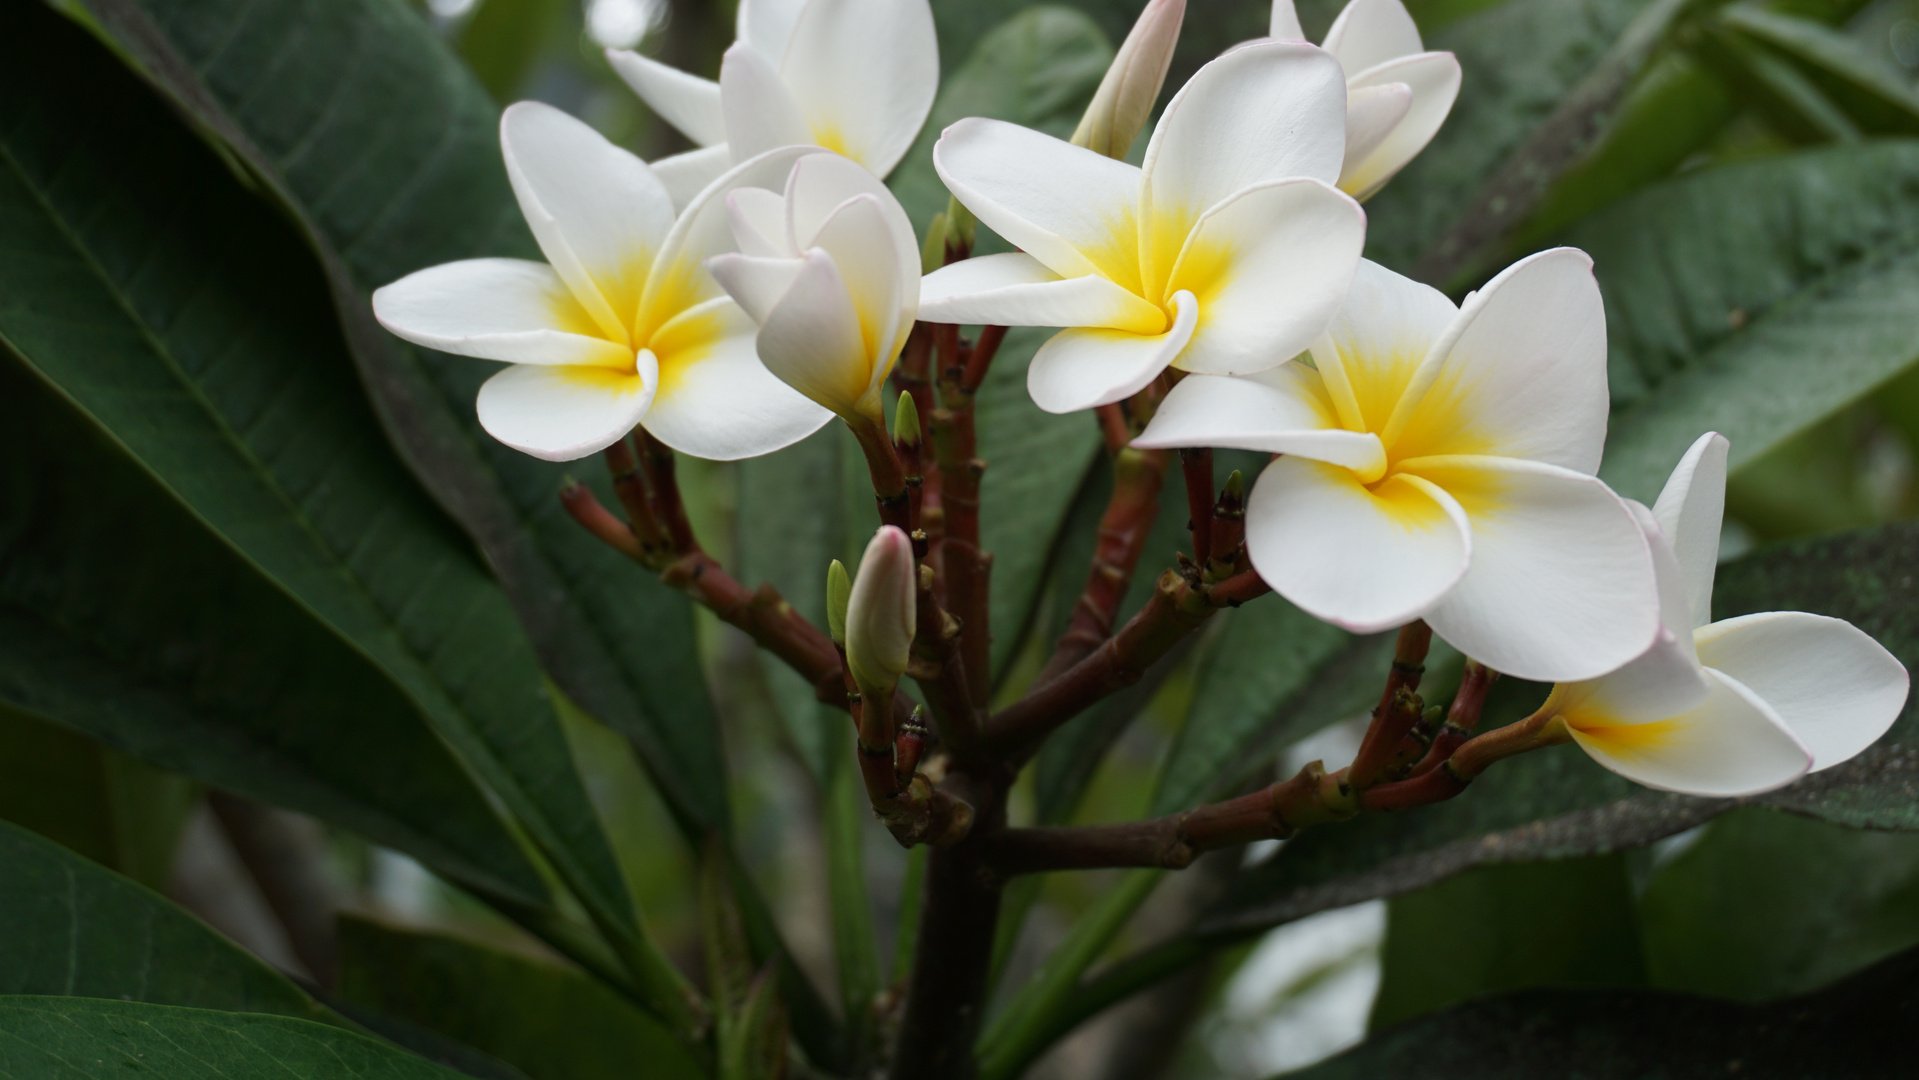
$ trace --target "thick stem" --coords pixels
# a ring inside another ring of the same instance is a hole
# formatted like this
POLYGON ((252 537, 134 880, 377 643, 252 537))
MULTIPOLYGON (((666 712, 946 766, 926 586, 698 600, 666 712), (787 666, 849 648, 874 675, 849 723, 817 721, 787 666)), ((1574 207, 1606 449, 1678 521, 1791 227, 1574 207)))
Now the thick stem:
MULTIPOLYGON (((944 604, 961 622, 959 649, 966 666, 970 692, 975 701, 984 702, 991 693, 990 575, 991 557, 980 544, 980 491, 986 464, 978 455, 973 377, 983 378, 986 369, 958 339, 957 327, 935 326, 940 407, 932 414, 932 439, 942 481, 943 530, 937 564, 944 604)), ((989 344, 988 363, 998 344, 983 337, 982 344, 989 344)))
POLYGON ((1037 679, 1042 684, 1059 676, 1097 649, 1109 637, 1157 515, 1168 455, 1166 451, 1128 448, 1121 449, 1113 458, 1114 487, 1097 534, 1096 547, 1084 589, 1054 653, 1037 679))
POLYGON ((646 477, 655 518, 665 530, 673 551, 684 556, 701 550, 693 530, 677 485, 674 450, 652 438, 643 427, 634 429, 634 438, 640 449, 641 465, 646 477))
POLYGON ((921 566, 916 609, 917 623, 912 652, 917 664, 908 668, 927 698, 942 739, 957 757, 970 758, 978 744, 981 721, 978 711, 984 699, 974 698, 967 670, 967 660, 960 647, 965 635, 961 623, 941 608, 934 588, 934 573, 930 567, 921 566))
POLYGON ((1479 721, 1487 695, 1500 674, 1473 659, 1466 662, 1461 684, 1449 709, 1446 722, 1435 737, 1424 758, 1409 771, 1408 778, 1421 776, 1442 764, 1470 739, 1479 721))
POLYGON ((1350 770, 1350 780, 1354 787, 1364 790, 1378 781, 1389 765, 1402 741, 1419 719, 1421 705, 1416 695, 1432 635, 1430 628, 1420 619, 1401 627, 1391 669, 1378 706, 1350 770))
POLYGON ((749 590, 697 547, 695 551, 673 562, 661 574, 662 581, 712 610, 719 618, 747 633, 758 643, 816 686, 820 699, 830 704, 845 705, 844 690, 834 692, 828 688, 840 684, 842 667, 837 646, 823 633, 803 618, 775 589, 765 583, 756 590, 749 590))
MULTIPOLYGON (((915 323, 893 377, 898 390, 911 396, 923 423, 933 417, 937 406, 931 376, 933 337, 930 323, 915 323)), ((927 533, 930 546, 937 548, 944 531, 944 512, 942 508, 942 477, 931 455, 921 450, 921 483, 915 498, 918 504, 913 515, 918 527, 927 533)))
POLYGON ((1210 555, 1212 547, 1214 481, 1212 451, 1208 448, 1189 448, 1180 450, 1180 455, 1186 492, 1189 519, 1188 528, 1192 541, 1194 559, 1203 565, 1210 555))
POLYGON ((895 526, 910 534, 914 528, 910 515, 910 499, 907 491, 906 474, 894 444, 886 432, 884 423, 877 418, 858 416, 845 420, 858 440, 868 464, 876 504, 882 524, 895 526))

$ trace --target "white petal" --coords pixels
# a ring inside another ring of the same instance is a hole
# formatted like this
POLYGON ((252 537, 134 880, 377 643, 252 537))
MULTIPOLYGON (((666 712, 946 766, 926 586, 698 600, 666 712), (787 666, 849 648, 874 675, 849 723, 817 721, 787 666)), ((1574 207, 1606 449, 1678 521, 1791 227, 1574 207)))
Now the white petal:
POLYGON ((1319 374, 1301 363, 1293 362, 1247 376, 1189 375, 1171 390, 1133 446, 1150 448, 1217 447, 1289 454, 1338 465, 1373 475, 1382 475, 1386 465, 1384 450, 1375 434, 1340 430, 1319 374))
POLYGON ((807 155, 821 153, 816 148, 796 146, 779 148, 733 166, 690 200, 660 248, 642 301, 640 325, 654 328, 688 308, 721 295, 722 289, 705 270, 704 261, 717 254, 732 251, 736 246, 726 208, 726 195, 739 188, 782 189, 794 162, 807 155))
POLYGON ((642 422, 649 432, 676 450, 711 460, 734 460, 769 453, 805 438, 830 420, 833 415, 770 374, 756 355, 756 328, 731 302, 721 299, 698 306, 664 328, 655 338, 662 340, 660 390, 642 422))
POLYGON ((1423 46, 1416 24, 1400 0, 1350 0, 1329 29, 1322 46, 1334 55, 1348 73, 1356 74, 1388 60, 1423 51, 1423 46))
POLYGON ((1185 371, 1210 374, 1239 374, 1278 366, 1309 347, 1341 308, 1358 264, 1365 237, 1365 215, 1355 201, 1319 180, 1294 179, 1248 188, 1205 213, 1193 230, 1168 282, 1169 291, 1190 290, 1200 303, 1200 322, 1188 347, 1175 361, 1185 371))
POLYGON ((655 113, 699 146, 708 147, 724 142, 726 137, 719 84, 663 64, 630 50, 607 48, 605 54, 612 68, 655 113))
POLYGON ((1361 73, 1349 80, 1349 93, 1356 97, 1380 86, 1403 85, 1410 89, 1411 101, 1405 117, 1363 158, 1354 155, 1349 147, 1340 182, 1342 189, 1363 200, 1376 192, 1428 144, 1446 120, 1457 97, 1461 83, 1461 71, 1457 60, 1451 52, 1421 53, 1393 60, 1361 73))
POLYGON ((489 258, 450 263, 421 270, 373 292, 373 311, 383 326, 406 340, 448 353, 523 364, 582 365, 631 370, 635 350, 599 337, 597 328, 556 273, 546 264, 517 259, 489 258))
POLYGON ((765 257, 728 253, 708 259, 706 269, 755 324, 764 322, 792 285, 805 263, 802 257, 765 257))
MULTIPOLYGON (((1236 192, 1262 182, 1301 176, 1335 183, 1344 154, 1346 123, 1346 81, 1335 59, 1309 44, 1268 41, 1242 46, 1204 65, 1173 98, 1162 115, 1144 157, 1145 191, 1142 205, 1156 221, 1190 221, 1236 192)), ((1039 172, 1036 183, 1052 179, 1039 172)))
POLYGON ((1248 555, 1263 579, 1290 602, 1315 616, 1361 634, 1401 625, 1421 615, 1460 581, 1472 557, 1474 539, 1464 513, 1446 493, 1416 478, 1392 477, 1370 491, 1346 468, 1288 456, 1277 459, 1263 471, 1246 505, 1245 533, 1248 555))
POLYGON ((869 195, 878 203, 894 248, 902 296, 912 298, 916 309, 921 260, 919 246, 910 220, 900 202, 877 176, 851 159, 835 154, 814 154, 796 163, 786 186, 787 231, 795 252, 814 245, 816 236, 825 221, 847 201, 859 195, 869 195))
POLYGON ((1347 139, 1341 171, 1341 185, 1346 190, 1354 190, 1348 179, 1356 172, 1358 165, 1366 160, 1403 120, 1411 108, 1414 93, 1406 83, 1392 82, 1360 88, 1349 87, 1347 139))
POLYGON ((1830 767, 1858 754, 1882 736, 1899 716, 1908 695, 1909 677, 1904 666, 1873 638, 1846 621, 1799 612, 1769 612, 1729 619, 1700 629, 1695 636, 1702 661, 1743 683, 1761 698, 1814 755, 1813 771, 1830 767))
POLYGON ((488 433, 510 447, 548 461, 572 461, 600 451, 630 432, 647 410, 659 381, 652 353, 642 350, 638 355, 638 373, 624 373, 605 368, 513 365, 495 374, 482 385, 477 398, 477 418, 488 433))
POLYGON ((748 187, 734 189, 726 197, 728 220, 735 240, 743 254, 761 257, 797 257, 799 249, 789 241, 787 233, 785 200, 780 193, 761 188, 748 187))
POLYGON ((1785 785, 1806 772, 1812 756, 1756 696, 1732 678, 1708 669, 1714 688, 1704 702, 1683 714, 1661 722, 1610 727, 1571 728, 1575 741, 1601 765, 1638 783, 1657 789, 1710 797, 1735 797, 1755 794, 1785 785))
POLYGON ((1028 367, 1028 393, 1041 409, 1055 413, 1068 413, 1120 401, 1140 391, 1160 375, 1191 338, 1198 314, 1198 303, 1187 293, 1179 293, 1173 298, 1176 314, 1173 325, 1160 335, 1142 335, 1119 330, 1084 328, 1065 329, 1042 345, 1028 367))
POLYGON ((732 166, 732 151, 724 142, 716 145, 682 153, 657 160, 651 166, 655 175, 665 187, 671 197, 676 210, 683 210, 698 194, 732 166))
POLYGON ((784 54, 795 22, 807 0, 739 0, 736 16, 736 38, 749 44, 776 66, 784 54))
POLYGON ((817 143, 849 156, 882 177, 891 171, 911 146, 931 109, 939 82, 939 61, 932 12, 927 0, 809 0, 794 26, 779 69, 817 143))
POLYGON ((799 106, 773 64, 748 45, 736 43, 724 53, 720 82, 728 143, 737 159, 745 159, 783 146, 816 144, 813 134, 800 114, 799 106))
POLYGON ((1027 254, 1018 252, 974 257, 944 266, 921 279, 919 316, 926 321, 964 324, 1077 327, 1101 327, 1139 333, 1158 333, 1168 321, 1160 309, 1095 273, 1064 279, 1027 254))
POLYGON ((1672 473, 1652 510, 1676 557, 1689 599, 1691 626, 1699 627, 1711 622, 1711 601, 1722 527, 1729 443, 1723 436, 1711 431, 1694 442, 1672 473))
POLYGON ((548 260, 608 336, 623 339, 636 312, 652 258, 674 222, 671 196, 644 162, 562 111, 536 102, 522 102, 506 108, 501 121, 502 148, 509 177, 522 210, 548 260))
POLYGON ((1341 309, 1330 324, 1325 337, 1314 343, 1311 352, 1344 425, 1355 430, 1382 431, 1422 360, 1458 314, 1454 305, 1438 290, 1395 273, 1369 260, 1361 260, 1341 309))
POLYGON ((948 127, 934 147, 934 162, 939 175, 958 200, 998 234, 1063 277, 1075 277, 1096 272, 1137 291, 1139 270, 1136 218, 1141 173, 1137 168, 1029 129, 996 120, 969 117, 948 127))
POLYGON ((1651 548, 1628 506, 1595 478, 1554 466, 1511 458, 1461 457, 1402 460, 1394 467, 1427 478, 1457 498, 1472 522, 1474 562, 1456 587, 1426 617, 1436 632, 1463 652, 1500 671, 1530 680, 1563 682, 1590 679, 1613 670, 1649 650, 1660 631, 1659 603, 1651 548))
MULTIPOLYGON (((863 193, 842 204, 822 225, 811 242, 815 249, 826 251, 837 266, 859 318, 866 355, 876 360, 869 375, 875 387, 890 369, 890 362, 911 326, 912 313, 906 310, 897 260, 899 255, 879 199, 863 193)), ((911 311, 917 311, 917 278, 912 279, 911 311)))
POLYGON ((1300 25, 1293 0, 1273 0, 1269 26, 1269 36, 1277 39, 1301 41, 1305 40, 1305 36, 1300 25))
POLYGON ((1474 454, 1530 459, 1590 474, 1596 472, 1604 440, 1608 410, 1605 313, 1588 255, 1575 249, 1557 248, 1531 256, 1506 269, 1466 301, 1454 323, 1421 364, 1381 436, 1395 455, 1474 454))
POLYGON ((817 249, 806 252, 803 267, 785 296, 763 322, 757 338, 759 355, 769 372, 804 395, 844 417, 876 403, 865 401, 873 368, 863 340, 859 316, 841 273, 829 256, 817 249))

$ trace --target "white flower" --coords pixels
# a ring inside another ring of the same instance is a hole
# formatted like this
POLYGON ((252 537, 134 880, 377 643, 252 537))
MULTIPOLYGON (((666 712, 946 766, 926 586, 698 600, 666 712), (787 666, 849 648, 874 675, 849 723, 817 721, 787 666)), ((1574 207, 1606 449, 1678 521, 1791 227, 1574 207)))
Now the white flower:
POLYGON ((814 152, 793 165, 783 193, 756 187, 737 187, 725 200, 739 251, 709 259, 710 272, 759 326, 758 351, 767 369, 807 397, 846 418, 882 419, 881 387, 914 324, 918 303, 919 257, 912 227, 902 207, 881 181, 849 158, 814 152))
MULTIPOLYGON (((1322 46, 1339 60, 1348 77, 1347 146, 1338 186, 1362 201, 1375 193, 1430 142, 1450 112, 1461 83, 1461 68, 1452 52, 1425 52, 1417 27, 1400 0, 1350 0, 1326 35, 1322 46)), ((1270 36, 1288 40, 1304 39, 1292 0, 1273 0, 1270 36)))
POLYGON ((1600 679, 1556 686, 1541 712, 1563 719, 1575 742, 1604 767, 1649 787, 1708 796, 1736 796, 1760 793, 1853 757, 1878 739, 1897 718, 1907 697, 1909 678, 1901 663, 1870 637, 1846 621, 1799 612, 1767 612, 1708 623, 1723 507, 1728 442, 1713 432, 1699 439, 1682 459, 1651 512, 1635 504, 1658 557, 1664 630, 1647 655, 1600 679))
POLYGON ((1116 54, 1072 138, 1072 143, 1113 158, 1122 158, 1145 123, 1160 92, 1173 57, 1185 11, 1185 0, 1150 0, 1116 54))
POLYGON ((1333 187, 1344 147, 1345 86, 1336 60, 1308 44, 1262 42, 1242 47, 1207 64, 1168 104, 1139 169, 1017 125, 974 117, 949 126, 933 151, 938 171, 960 203, 1022 252, 973 258, 939 269, 921 282, 921 317, 927 321, 1068 327, 1039 349, 1028 371, 1029 393, 1043 410, 1065 413, 1121 400, 1143 389, 1167 367, 1216 374, 1254 372, 1282 363, 1308 345, 1339 308, 1364 245, 1364 215, 1356 202, 1333 187))
POLYGON ((702 188, 729 165, 775 148, 796 144, 817 145, 851 157, 879 176, 887 175, 910 147, 931 109, 938 85, 939 62, 933 18, 928 0, 740 0, 737 15, 737 41, 727 50, 718 83, 677 70, 628 50, 609 49, 605 52, 614 69, 657 114, 703 148, 655 163, 665 184, 679 201, 702 188))
POLYGON ((477 406, 481 425, 499 441, 544 460, 573 460, 604 449, 640 424, 665 444, 695 456, 725 460, 764 454, 804 438, 831 417, 768 373, 754 354, 755 326, 701 268, 705 257, 731 247, 722 198, 734 185, 779 184, 806 147, 773 151, 733 168, 675 218, 670 198, 646 164, 561 111, 532 102, 507 108, 501 122, 502 153, 520 206, 548 262, 484 257, 420 270, 373 293, 373 309, 381 324, 404 339, 442 351, 512 363, 481 386, 477 406))
POLYGON ((909 664, 917 613, 917 566, 910 539, 898 527, 881 526, 866 548, 852 584, 845 622, 845 642, 848 664, 862 693, 889 694, 909 664))
POLYGON ((1586 254, 1564 248, 1533 255, 1501 273, 1457 310, 1443 294, 1367 262, 1361 265, 1344 308, 1311 350, 1311 365, 1299 359, 1250 377, 1189 376, 1173 389, 1135 445, 1146 447, 1234 446, 1282 455, 1263 471, 1248 500, 1244 534, 1252 564, 1275 591, 1309 613, 1358 632, 1372 632, 1423 617, 1445 640, 1497 670, 1538 680, 1591 678, 1616 668, 1647 650, 1660 626, 1651 551, 1626 504, 1596 478, 1608 415, 1604 310, 1586 254))

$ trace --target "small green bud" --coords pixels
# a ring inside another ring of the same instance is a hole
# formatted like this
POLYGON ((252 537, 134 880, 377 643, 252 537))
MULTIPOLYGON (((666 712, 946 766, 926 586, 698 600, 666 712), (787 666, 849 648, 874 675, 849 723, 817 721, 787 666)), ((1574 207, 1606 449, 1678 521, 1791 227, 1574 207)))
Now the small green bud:
POLYGON ((1221 497, 1236 500, 1243 498, 1244 490, 1244 481, 1242 473, 1238 470, 1234 470, 1226 480, 1221 497))
POLYGON ((903 446, 917 446, 922 440, 921 428, 915 400, 910 393, 901 392, 897 402, 894 423, 893 436, 896 443, 903 446))
POLYGON ((922 247, 922 273, 931 273, 944 265, 948 216, 943 212, 935 215, 928 228, 922 247))
POLYGON ((846 622, 852 587, 850 577, 843 563, 836 559, 830 564, 827 576, 827 617, 830 635, 834 642, 844 647, 845 643, 846 622))
POLYGON ((976 237, 977 218, 956 197, 949 195, 949 202, 945 214, 947 220, 948 242, 949 246, 968 251, 973 247, 976 237))

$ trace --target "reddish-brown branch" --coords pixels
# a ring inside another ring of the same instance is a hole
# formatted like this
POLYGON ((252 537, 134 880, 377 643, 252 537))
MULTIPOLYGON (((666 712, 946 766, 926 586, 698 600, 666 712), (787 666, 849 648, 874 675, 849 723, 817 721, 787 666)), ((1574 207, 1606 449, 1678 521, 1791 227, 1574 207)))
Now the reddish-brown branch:
MULTIPOLYGON (((931 375, 933 339, 930 323, 915 323, 893 376, 898 390, 911 396, 923 426, 932 418, 937 406, 931 375)), ((913 519, 928 535, 930 545, 936 549, 944 531, 940 472, 931 455, 922 448, 920 468, 921 482, 914 498, 913 519)))
POLYGON ((1449 710, 1446 723, 1436 735, 1424 758, 1410 770, 1409 777, 1418 777, 1432 770, 1447 760, 1470 739, 1479 721, 1487 695, 1500 674, 1477 661, 1467 660, 1461 683, 1449 710))
POLYGON ((969 394, 976 393, 983 383, 992 362, 1007 332, 1007 326, 983 326, 967 357, 961 382, 962 388, 969 394))
POLYGON ((957 757, 971 756, 978 742, 981 723, 979 710, 983 698, 974 698, 963 651, 964 630, 959 621, 940 607, 933 586, 934 574, 930 567, 921 567, 917 605, 917 623, 913 649, 914 665, 908 668, 925 695, 942 739, 957 757))
POLYGON ((1113 459, 1113 490, 1098 530, 1095 551, 1084 588, 1052 657, 1037 678, 1041 684, 1058 677, 1094 651, 1109 637, 1157 515, 1168 455, 1166 451, 1124 448, 1113 459))
POLYGON ((634 438, 639 448, 642 467, 647 481, 654 517, 665 530, 673 551, 682 556, 700 551, 700 547, 693 531, 677 484, 674 451, 648 434, 644 427, 634 429, 634 438))
POLYGON ((614 492, 626 512, 629 526, 638 539, 649 561, 661 560, 672 551, 672 540, 656 516, 642 471, 627 440, 622 439, 607 448, 604 454, 614 492))
POLYGON ((1400 629, 1392 666, 1378 706, 1349 773, 1354 788, 1364 790, 1377 782, 1387 769, 1401 742, 1418 720, 1421 706, 1416 694, 1431 641, 1431 629, 1421 620, 1417 620, 1400 629))
POLYGON ((1129 444, 1132 436, 1127 423, 1125 412, 1119 404, 1110 404, 1097 407, 1095 412, 1100 428, 1105 447, 1109 454, 1117 454, 1129 444))
MULTIPOLYGON (((1215 580, 1227 577, 1244 570, 1247 563, 1242 545, 1244 532, 1244 483, 1242 475, 1236 470, 1228 478, 1213 505, 1209 550, 1203 554, 1206 575, 1215 580)), ((1194 557, 1201 558, 1203 553, 1196 552, 1194 557)))
POLYGON ((943 534, 938 547, 939 586, 946 608, 960 620, 959 652, 966 668, 970 698, 982 703, 990 696, 991 678, 990 588, 991 558, 980 544, 980 491, 986 464, 978 455, 974 395, 968 381, 973 364, 957 335, 957 326, 936 326, 939 408, 932 414, 932 439, 942 481, 943 534))
POLYGON ((864 416, 856 416, 846 421, 858 440, 867 462, 879 517, 883 525, 892 525, 910 534, 916 528, 911 520, 905 468, 883 422, 864 416))
POLYGON ((1212 539, 1214 487, 1213 458, 1211 448, 1189 448, 1181 450, 1180 454, 1189 515, 1188 528, 1192 541, 1194 559, 1202 565, 1211 553, 1212 539))

